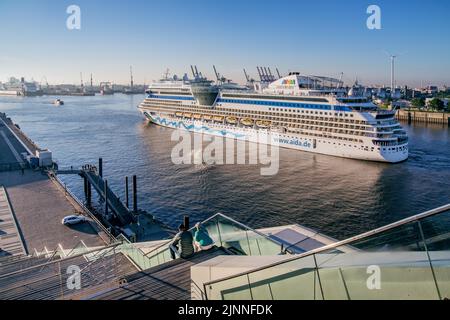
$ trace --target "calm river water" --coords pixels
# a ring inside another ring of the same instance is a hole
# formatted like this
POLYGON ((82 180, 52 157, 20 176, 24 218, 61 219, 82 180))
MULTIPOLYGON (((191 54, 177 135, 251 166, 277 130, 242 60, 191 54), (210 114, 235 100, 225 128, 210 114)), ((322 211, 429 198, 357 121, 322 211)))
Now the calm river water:
MULTIPOLYGON (((202 220, 217 212, 221 212, 253 227, 260 227, 296 223, 310 227, 336 238, 342 239, 445 204, 450 203, 450 128, 436 125, 403 125, 410 135, 410 157, 408 161, 394 165, 351 160, 281 149, 279 174, 272 176, 260 176, 260 166, 252 165, 174 165, 171 160, 172 147, 177 143, 171 141, 172 130, 147 124, 135 107, 144 99, 144 95, 128 96, 119 94, 112 96, 80 97, 64 97, 65 105, 58 108, 52 105, 53 97, 20 98, 12 97, 0 97, 0 111, 8 114, 39 146, 50 149, 61 167, 82 165, 88 163, 95 163, 100 156, 104 159, 104 173, 113 189, 124 199, 124 177, 136 174, 138 178, 139 197, 138 202, 140 207, 155 214, 160 220, 173 227, 178 225, 183 215, 189 214, 192 221, 202 220)), ((63 177, 69 187, 82 199, 82 186, 80 177, 63 177)))

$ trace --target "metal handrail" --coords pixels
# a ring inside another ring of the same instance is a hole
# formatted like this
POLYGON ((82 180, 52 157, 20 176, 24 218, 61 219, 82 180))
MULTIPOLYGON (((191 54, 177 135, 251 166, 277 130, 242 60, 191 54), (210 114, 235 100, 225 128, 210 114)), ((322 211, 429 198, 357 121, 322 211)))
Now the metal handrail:
MULTIPOLYGON (((262 233, 245 225, 221 213, 217 213, 200 223, 204 224, 216 218, 217 217, 222 217, 238 225, 263 237, 272 242, 273 242, 281 247, 280 253, 284 252, 283 251, 283 244, 274 239, 271 238, 265 234, 262 233)), ((146 257, 157 250, 158 250, 170 243, 173 240, 166 240, 168 241, 158 246, 144 255, 146 257)), ((187 231, 191 231, 194 230, 195 226, 191 228, 187 231)))
POLYGON ((359 240, 362 240, 372 236, 412 222, 419 221, 425 218, 439 214, 450 210, 450 204, 445 205, 408 218, 403 219, 393 223, 344 240, 333 243, 295 256, 284 260, 273 263, 247 271, 246 271, 204 283, 204 287, 221 282, 246 275, 278 266, 283 264, 302 259, 309 256, 313 255, 343 246, 359 240))
POLYGON ((66 256, 66 257, 70 257, 70 256, 75 250, 79 245, 80 244, 86 248, 87 251, 88 249, 88 248, 84 242, 83 240, 80 240, 75 246, 71 248, 69 252, 66 256))
POLYGON ((69 257, 58 260, 48 262, 30 267, 5 274, 0 274, 0 279, 4 278, 32 270, 34 269, 41 268, 58 263, 64 262, 97 252, 111 248, 114 248, 119 246, 123 243, 119 242, 116 242, 116 243, 108 245, 102 248, 96 249, 69 257))

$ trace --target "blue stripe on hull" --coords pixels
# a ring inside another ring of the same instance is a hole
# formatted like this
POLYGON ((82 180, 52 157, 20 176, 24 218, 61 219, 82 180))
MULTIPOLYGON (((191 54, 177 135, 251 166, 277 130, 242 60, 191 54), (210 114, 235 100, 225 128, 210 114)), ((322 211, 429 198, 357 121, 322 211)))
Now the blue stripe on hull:
POLYGON ((144 114, 148 119, 157 124, 161 125, 180 129, 184 129, 188 131, 201 132, 211 134, 225 136, 223 137, 232 136, 238 139, 243 139, 247 137, 247 135, 237 133, 223 129, 224 130, 218 130, 210 128, 206 126, 197 126, 194 124, 187 125, 182 121, 174 121, 159 117, 160 116, 154 117, 146 112, 144 114))

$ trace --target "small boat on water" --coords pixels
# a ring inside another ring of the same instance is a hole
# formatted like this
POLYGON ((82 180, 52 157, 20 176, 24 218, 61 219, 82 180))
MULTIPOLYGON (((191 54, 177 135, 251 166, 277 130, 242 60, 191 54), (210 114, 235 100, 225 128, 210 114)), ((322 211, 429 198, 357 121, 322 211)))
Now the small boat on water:
POLYGON ((245 125, 246 126, 252 126, 254 122, 253 119, 249 118, 244 118, 240 120, 241 124, 245 125))
POLYGON ((237 117, 231 116, 230 116, 226 118, 227 123, 232 124, 236 124, 238 121, 237 117))
POLYGON ((57 106, 59 106, 64 105, 64 101, 60 100, 62 99, 57 99, 55 100, 54 100, 53 104, 57 106))

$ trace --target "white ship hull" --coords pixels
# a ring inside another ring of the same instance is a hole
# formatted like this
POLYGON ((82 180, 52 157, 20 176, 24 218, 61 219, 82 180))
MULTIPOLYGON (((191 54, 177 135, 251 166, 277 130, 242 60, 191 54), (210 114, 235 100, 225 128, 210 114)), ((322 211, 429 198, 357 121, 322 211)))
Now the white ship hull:
POLYGON ((13 90, 0 90, 0 96, 19 96, 20 94, 20 92, 13 90))
POLYGON ((391 148, 379 149, 375 147, 361 144, 352 144, 326 138, 316 139, 306 136, 300 134, 272 132, 266 129, 259 129, 239 127, 232 125, 227 125, 218 123, 166 117, 151 114, 145 110, 141 110, 145 117, 151 122, 161 126, 193 132, 258 143, 265 143, 281 147, 326 155, 362 160, 392 163, 396 163, 404 161, 408 158, 408 143, 391 148))

